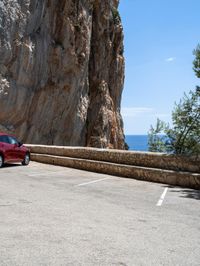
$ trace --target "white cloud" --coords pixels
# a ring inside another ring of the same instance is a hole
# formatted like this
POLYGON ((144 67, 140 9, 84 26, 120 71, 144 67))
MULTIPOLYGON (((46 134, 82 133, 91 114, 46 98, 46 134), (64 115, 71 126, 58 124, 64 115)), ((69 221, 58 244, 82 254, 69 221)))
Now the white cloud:
POLYGON ((153 108, 143 107, 123 107, 121 111, 123 117, 135 117, 141 114, 144 114, 151 113, 155 110, 153 108))
POLYGON ((173 57, 170 57, 164 60, 167 62, 172 62, 177 58, 173 57))

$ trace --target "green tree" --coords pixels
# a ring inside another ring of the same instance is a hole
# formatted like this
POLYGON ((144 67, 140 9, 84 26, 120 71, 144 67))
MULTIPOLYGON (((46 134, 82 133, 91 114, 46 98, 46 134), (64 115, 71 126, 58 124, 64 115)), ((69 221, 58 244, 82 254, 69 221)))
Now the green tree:
POLYGON ((193 62, 193 69, 197 77, 200 78, 200 44, 198 44, 197 47, 193 52, 193 53, 195 56, 195 58, 193 62))
POLYGON ((157 123, 155 127, 151 126, 149 133, 149 150, 155 152, 171 152, 177 154, 200 154, 200 87, 197 86, 195 91, 190 91, 188 95, 185 94, 178 104, 175 104, 175 107, 172 113, 172 118, 173 126, 172 128, 167 124, 159 119, 157 119, 157 123))
POLYGON ((155 128, 151 125, 150 131, 148 133, 148 142, 149 150, 153 152, 165 152, 170 151, 168 140, 167 136, 166 131, 169 127, 166 123, 158 118, 157 117, 157 122, 155 128))
MULTIPOLYGON (((200 88, 198 85, 194 91, 190 91, 188 95, 186 93, 177 105, 176 103, 172 115, 172 119, 173 125, 170 129, 170 126, 164 122, 158 119, 155 128, 152 125, 148 134, 149 138, 149 150, 159 152, 169 152, 177 154, 200 154, 200 88)), ((194 52, 195 58, 193 62, 193 68, 195 72, 196 76, 200 78, 200 46, 199 44, 194 52)))
POLYGON ((185 94, 178 104, 175 105, 175 109, 172 113, 173 129, 168 130, 167 134, 171 141, 171 150, 178 154, 200 154, 200 87, 196 87, 196 91, 190 91, 188 96, 185 94))

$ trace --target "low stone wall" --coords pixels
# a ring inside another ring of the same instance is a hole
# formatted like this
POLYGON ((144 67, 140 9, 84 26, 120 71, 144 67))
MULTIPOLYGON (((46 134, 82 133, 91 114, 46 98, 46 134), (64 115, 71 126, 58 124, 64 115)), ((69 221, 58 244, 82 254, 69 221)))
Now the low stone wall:
POLYGON ((78 169, 90 171, 107 174, 124 177, 138 179, 136 180, 141 180, 154 182, 163 183, 175 186, 179 186, 191 188, 198 189, 200 188, 200 174, 195 173, 178 171, 158 169, 156 168, 150 168, 138 166, 121 164, 112 163, 103 161, 99 161, 84 159, 59 156, 33 153, 30 158, 35 161, 57 165, 75 168, 78 169))
POLYGON ((31 150, 31 159, 40 162, 64 166, 90 171, 138 179, 147 181, 164 183, 171 185, 177 185, 196 189, 200 189, 200 156, 192 157, 170 155, 161 153, 141 152, 127 151, 117 150, 101 149, 81 147, 66 147, 58 146, 36 145, 25 145, 31 150))
POLYGON ((163 169, 170 170, 181 171, 185 171, 197 173, 200 173, 200 156, 179 156, 167 154, 160 153, 144 152, 126 151, 120 150, 102 149, 81 147, 51 146, 41 145, 25 145, 29 147, 32 153, 45 154, 67 157, 79 158, 91 160, 111 162, 113 163, 131 165, 146 167, 163 169))

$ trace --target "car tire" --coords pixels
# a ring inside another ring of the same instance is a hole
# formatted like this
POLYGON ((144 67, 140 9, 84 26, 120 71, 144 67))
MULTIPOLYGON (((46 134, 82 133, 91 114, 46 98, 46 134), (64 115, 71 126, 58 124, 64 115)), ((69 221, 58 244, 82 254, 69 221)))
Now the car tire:
POLYGON ((0 168, 2 168, 4 164, 4 160, 2 155, 0 155, 0 168))
POLYGON ((26 165, 25 166, 29 164, 30 160, 30 155, 31 154, 27 153, 26 154, 23 161, 22 160, 22 165, 26 165))

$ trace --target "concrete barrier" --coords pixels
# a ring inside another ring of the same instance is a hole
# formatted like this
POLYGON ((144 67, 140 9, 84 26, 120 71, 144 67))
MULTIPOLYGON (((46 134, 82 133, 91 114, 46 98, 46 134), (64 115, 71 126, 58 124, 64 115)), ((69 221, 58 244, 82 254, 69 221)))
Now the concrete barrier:
POLYGON ((192 157, 169 155, 160 153, 136 152, 116 150, 98 149, 94 148, 76 147, 47 146, 45 145, 25 145, 31 150, 31 159, 39 162, 65 166, 90 171, 118 176, 138 179, 147 181, 163 183, 176 186, 176 185, 189 188, 200 189, 200 156, 192 157))
POLYGON ((78 169, 107 174, 124 177, 147 181, 162 183, 171 185, 176 186, 189 187, 187 188, 200 189, 200 174, 196 173, 177 171, 160 169, 154 168, 150 168, 138 166, 112 163, 108 162, 83 159, 66 157, 51 155, 40 154, 32 153, 30 158, 35 161, 56 165, 64 166, 78 169))
POLYGON ((32 153, 45 154, 67 157, 87 159, 90 160, 103 161, 115 163, 119 164, 134 165, 139 166, 156 168, 169 170, 182 171, 186 171, 191 172, 200 173, 200 156, 180 156, 169 154, 160 153, 144 152, 129 151, 106 149, 102 149, 83 147, 73 147, 59 146, 37 145, 25 145, 29 147, 32 153))

